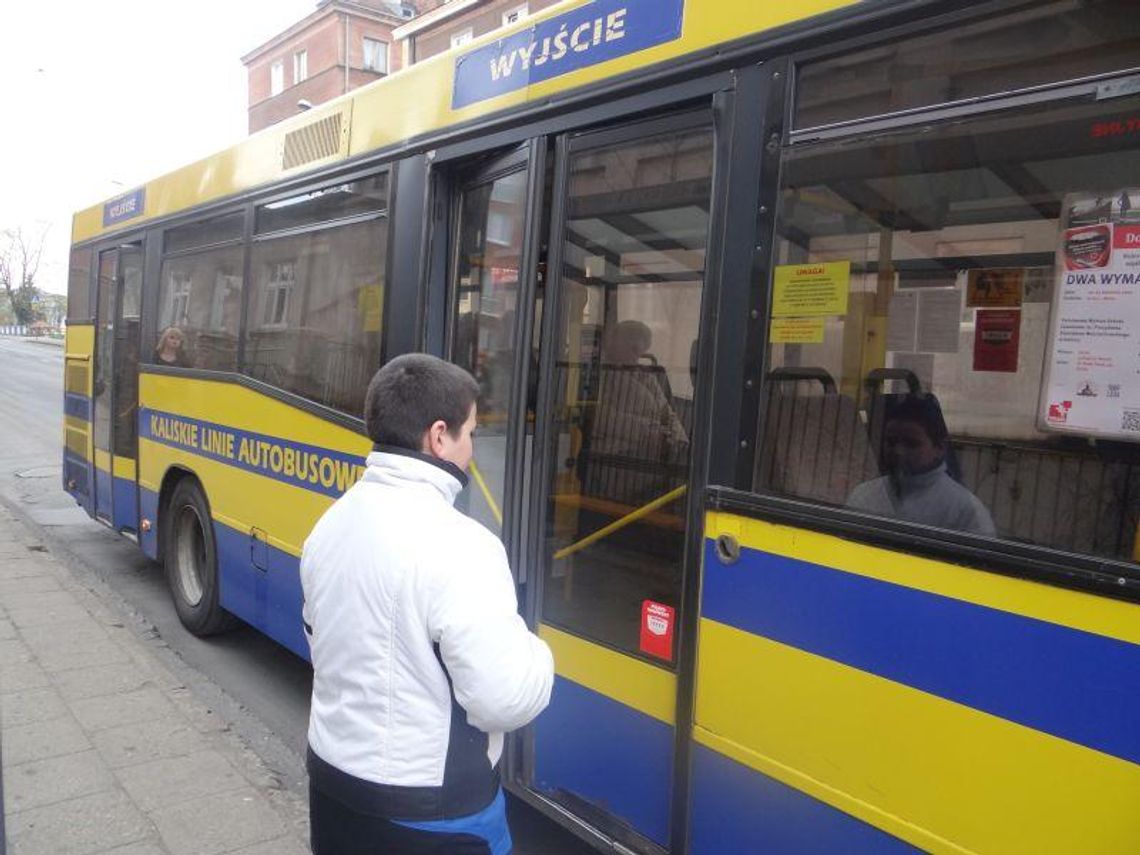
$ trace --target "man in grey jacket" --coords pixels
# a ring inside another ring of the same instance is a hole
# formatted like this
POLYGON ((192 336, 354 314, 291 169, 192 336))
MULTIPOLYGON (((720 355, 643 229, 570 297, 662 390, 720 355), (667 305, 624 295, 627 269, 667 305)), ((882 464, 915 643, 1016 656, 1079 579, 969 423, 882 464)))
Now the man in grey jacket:
POLYGON ((509 853, 511 846, 498 770, 505 732, 525 726, 548 705, 554 665, 548 646, 529 631, 518 613, 514 585, 502 544, 493 533, 453 508, 471 458, 477 384, 466 371, 434 357, 415 353, 393 359, 374 376, 366 395, 366 428, 375 445, 362 478, 322 516, 305 543, 301 563, 305 621, 314 670, 309 739, 311 838, 316 855, 363 853, 509 853))

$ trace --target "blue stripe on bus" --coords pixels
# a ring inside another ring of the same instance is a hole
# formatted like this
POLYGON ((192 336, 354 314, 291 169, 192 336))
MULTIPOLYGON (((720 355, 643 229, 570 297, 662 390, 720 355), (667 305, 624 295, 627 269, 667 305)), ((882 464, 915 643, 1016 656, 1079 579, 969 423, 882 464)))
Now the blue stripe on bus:
POLYGON ((117 530, 128 529, 132 531, 137 530, 138 522, 138 504, 136 488, 136 483, 132 480, 119 477, 113 477, 113 525, 117 530))
POLYGON ((65 392, 64 397, 64 409, 65 415, 86 421, 90 421, 91 398, 77 393, 65 392))
MULTIPOLYGON (((257 544, 267 570, 256 567, 253 562, 253 542, 249 532, 243 532, 213 520, 220 579, 220 604, 227 610, 303 658, 309 659, 308 645, 303 633, 301 608, 302 600, 298 558, 262 543, 257 544)), ((151 531, 140 533, 140 545, 146 555, 158 559, 158 493, 148 489, 140 489, 141 516, 152 521, 151 531)))
POLYGON ((141 407, 139 413, 139 437, 216 461, 288 484, 336 498, 357 480, 364 468, 364 459, 359 456, 268 435, 244 431, 233 427, 141 407))
POLYGON ((158 493, 140 486, 139 492, 140 506, 140 519, 150 520, 150 531, 139 531, 139 545, 145 555, 154 560, 159 560, 158 549, 158 493))
POLYGON ((309 650, 302 626, 302 594, 298 558, 260 542, 255 544, 249 532, 242 532, 213 520, 221 580, 220 604, 225 609, 303 658, 309 659, 309 650), (259 561, 265 564, 265 569, 255 566, 253 560, 255 547, 259 553, 259 561))
POLYGON ((113 481, 111 473, 102 470, 97 466, 92 466, 94 481, 94 507, 96 514, 110 520, 112 505, 113 481))
POLYGON ((608 812, 659 844, 668 845, 674 730, 669 725, 563 677, 556 676, 551 703, 535 722, 535 786, 551 796, 565 791, 608 812))
POLYGON ((699 744, 694 744, 690 849, 693 855, 718 855, 731 852, 760 852, 828 855, 839 852, 849 855, 911 855, 921 850, 863 821, 699 744))
POLYGON ((91 480, 93 467, 87 459, 76 454, 65 448, 63 470, 62 475, 63 487, 89 515, 93 515, 91 480), (74 478, 75 483, 74 489, 68 486, 68 482, 74 478))
POLYGON ((726 566, 717 559, 713 541, 706 542, 702 613, 705 617, 874 674, 1135 763, 1140 762, 1140 646, 1046 622, 753 549, 744 549, 738 563, 726 566))

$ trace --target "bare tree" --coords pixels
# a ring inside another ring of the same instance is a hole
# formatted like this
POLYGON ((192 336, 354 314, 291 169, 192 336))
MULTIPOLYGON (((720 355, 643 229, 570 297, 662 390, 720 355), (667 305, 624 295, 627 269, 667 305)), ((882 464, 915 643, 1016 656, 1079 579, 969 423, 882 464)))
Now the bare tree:
POLYGON ((39 296, 39 290, 35 285, 47 234, 47 228, 28 234, 21 226, 13 229, 5 229, 0 235, 0 283, 3 287, 19 324, 28 325, 39 318, 36 306, 39 296))

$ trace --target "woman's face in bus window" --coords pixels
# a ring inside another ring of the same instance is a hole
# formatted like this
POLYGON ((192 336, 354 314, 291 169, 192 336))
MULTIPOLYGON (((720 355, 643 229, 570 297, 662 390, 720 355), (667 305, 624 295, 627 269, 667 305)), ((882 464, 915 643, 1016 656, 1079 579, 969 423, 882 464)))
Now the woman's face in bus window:
POLYGON ((943 444, 934 442, 921 424, 912 420, 896 419, 887 421, 884 430, 884 455, 887 466, 890 470, 909 475, 919 474, 933 469, 943 461, 945 450, 943 444))

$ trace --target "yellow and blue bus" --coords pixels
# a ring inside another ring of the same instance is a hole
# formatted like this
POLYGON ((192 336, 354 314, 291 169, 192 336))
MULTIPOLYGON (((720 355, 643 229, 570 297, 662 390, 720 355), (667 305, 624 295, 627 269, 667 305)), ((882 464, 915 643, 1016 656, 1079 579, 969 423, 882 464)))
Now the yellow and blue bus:
POLYGON ((512 742, 502 770, 509 788, 604 851, 650 853, 793 852, 1128 853, 1140 851, 1140 445, 1140 17, 1132 0, 800 0, 571 0, 278 124, 232 147, 74 216, 65 383, 64 486, 88 512, 163 562, 180 618, 202 635, 244 620, 304 657, 297 556, 314 520, 358 477, 368 445, 360 416, 366 381, 387 358, 409 351, 435 352, 471 370, 481 383, 475 478, 459 503, 504 538, 527 619, 554 649, 558 676, 550 709, 512 742))

